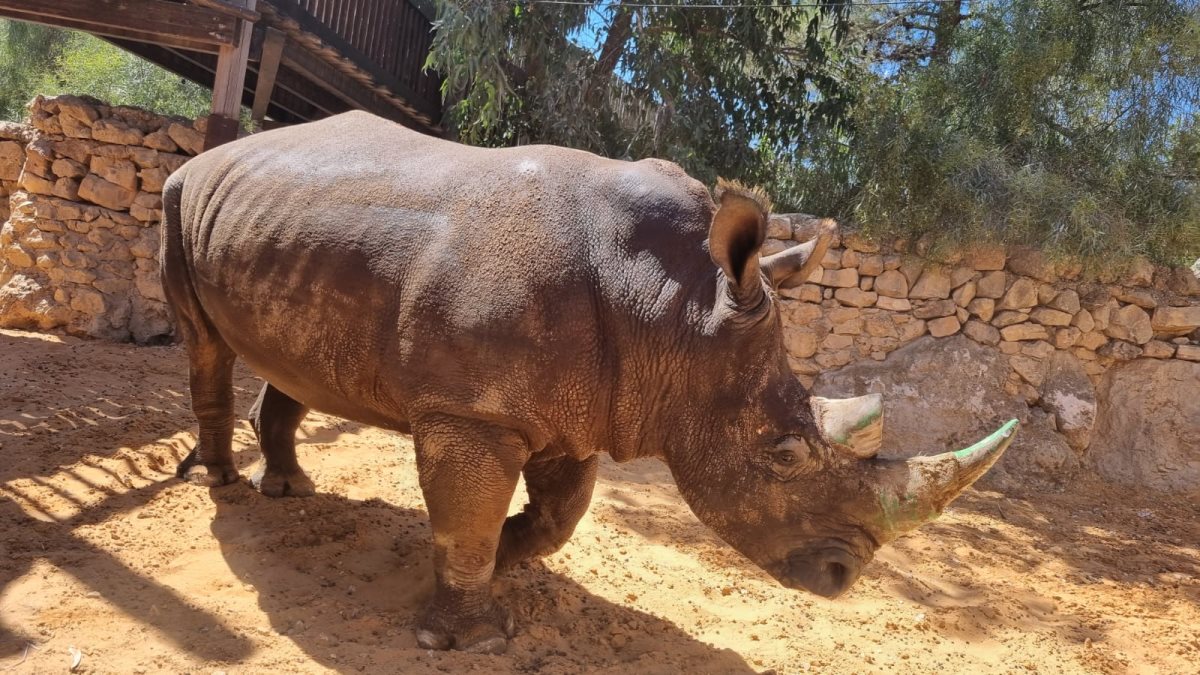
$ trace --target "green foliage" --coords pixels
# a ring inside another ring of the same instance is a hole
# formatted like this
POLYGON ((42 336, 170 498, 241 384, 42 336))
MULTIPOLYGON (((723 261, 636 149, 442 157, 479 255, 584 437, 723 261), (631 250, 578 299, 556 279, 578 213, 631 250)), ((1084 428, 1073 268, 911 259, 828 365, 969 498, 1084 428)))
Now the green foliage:
POLYGON ((18 120, 24 118, 27 104, 34 96, 37 85, 43 74, 49 71, 60 54, 68 35, 64 32, 34 24, 4 20, 0 20, 0 120, 18 120))
POLYGON ((930 57, 929 33, 904 43, 922 45, 916 57, 861 64, 853 87, 860 95, 848 119, 849 133, 835 132, 811 140, 802 151, 802 165, 786 175, 781 201, 805 205, 815 202, 876 232, 945 242, 983 239, 1034 244, 1055 252, 1100 260, 1142 253, 1162 262, 1190 262, 1200 255, 1200 154, 1200 15, 1194 2, 1159 0, 1144 3, 1016 0, 972 4, 970 17, 955 28, 953 52, 942 62, 930 57), (849 189, 830 191, 832 202, 813 192, 830 179, 849 189), (847 146, 830 143, 834 136, 847 146))
POLYGON ((725 10, 700 10, 684 7, 625 7, 607 0, 572 6, 505 0, 440 0, 436 38, 427 64, 444 74, 444 92, 451 107, 451 121, 462 141, 485 145, 511 145, 534 142, 556 143, 623 158, 657 156, 677 161, 700 179, 712 182, 718 175, 755 180, 770 170, 764 161, 802 136, 808 124, 821 119, 836 120, 847 105, 846 93, 833 73, 841 53, 835 47, 846 27, 845 3, 834 2, 819 9, 755 7, 725 10), (594 41, 595 50, 579 46, 594 41))
POLYGON ((36 94, 53 95, 64 93, 89 95, 114 105, 131 105, 145 108, 161 114, 195 117, 207 114, 211 96, 206 89, 183 79, 89 34, 55 29, 12 21, 0 20, 0 53, 5 56, 0 72, 0 118, 17 120, 25 117, 27 104, 36 94))

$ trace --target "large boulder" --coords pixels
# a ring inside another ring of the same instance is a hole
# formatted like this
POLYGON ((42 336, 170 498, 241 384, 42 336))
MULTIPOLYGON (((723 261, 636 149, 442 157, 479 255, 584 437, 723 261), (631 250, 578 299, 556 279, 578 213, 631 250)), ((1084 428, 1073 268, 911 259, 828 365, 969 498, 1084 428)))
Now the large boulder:
POLYGON ((1038 409, 1030 410, 1023 398, 1006 392, 1005 385, 1009 368, 1003 355, 962 335, 943 339, 921 338, 889 354, 883 362, 862 361, 835 371, 823 371, 812 385, 815 394, 828 397, 846 397, 877 393, 883 394, 884 410, 883 456, 895 458, 934 453, 965 447, 1011 418, 1021 419, 1022 427, 999 465, 986 477, 993 485, 1013 485, 1032 477, 1060 484, 1078 468, 1078 458, 1065 439, 1055 431, 1055 415, 1038 409))
POLYGON ((1098 388, 1101 403, 1097 413, 1097 422, 1089 455, 1098 473, 1109 481, 1171 491, 1182 491, 1200 495, 1200 364, 1174 360, 1141 359, 1112 367, 1103 377, 1098 388))

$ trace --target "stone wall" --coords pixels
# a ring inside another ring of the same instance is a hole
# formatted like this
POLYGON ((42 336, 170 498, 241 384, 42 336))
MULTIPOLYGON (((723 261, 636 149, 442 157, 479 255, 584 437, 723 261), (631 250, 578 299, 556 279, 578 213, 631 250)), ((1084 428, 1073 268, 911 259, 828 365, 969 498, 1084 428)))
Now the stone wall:
POLYGON ((203 123, 159 116, 136 108, 109 106, 92 99, 62 96, 36 99, 30 105, 30 125, 0 125, 0 196, 5 205, 0 211, 5 220, 0 230, 0 327, 62 329, 74 334, 117 340, 153 341, 170 335, 171 328, 158 277, 158 225, 161 215, 161 189, 168 175, 202 149, 203 123))
MULTIPOLYGON (((1035 249, 983 246, 928 259, 902 241, 883 245, 850 233, 829 250, 820 267, 802 284, 781 290, 786 345, 793 370, 818 393, 835 397, 882 393, 885 399, 885 449, 895 456, 909 456, 972 442, 1011 416, 1024 424, 996 477, 1040 478, 1060 485, 1082 467, 1091 466, 1107 478, 1167 489, 1200 488, 1200 353, 1200 269, 1157 267, 1142 259, 1100 281, 1082 281, 1078 265, 1052 262, 1035 249)), ((768 254, 811 237, 813 219, 796 215, 772 218, 768 254)))
MULTIPOLYGON (((1022 419, 1022 429, 996 475, 996 480, 1036 478, 1062 484, 1081 468, 1090 467, 1109 479, 1175 490, 1200 487, 1200 270, 1156 267, 1143 260, 1098 281, 1081 281, 1079 267, 1049 261, 1036 250, 984 246, 932 258, 902 241, 881 244, 847 232, 829 251, 809 280, 781 291, 786 346, 792 368, 818 394, 844 396, 878 392, 885 394, 885 452, 898 457, 941 450, 977 439, 1009 417, 1022 419)), ((145 342, 167 337, 172 332, 157 273, 160 191, 167 176, 202 147, 203 125, 65 95, 32 102, 31 126, 0 125, 0 196, 7 195, 11 213, 0 231, 0 327, 55 329, 99 338, 145 342)), ((816 219, 796 214, 771 218, 766 254, 811 238, 816 219)))

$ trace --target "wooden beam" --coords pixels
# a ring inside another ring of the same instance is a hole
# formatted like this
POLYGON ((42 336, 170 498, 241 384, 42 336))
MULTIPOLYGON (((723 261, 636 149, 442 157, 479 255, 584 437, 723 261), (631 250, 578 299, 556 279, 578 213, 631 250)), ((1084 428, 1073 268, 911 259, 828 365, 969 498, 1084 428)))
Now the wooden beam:
POLYGON ((286 35, 281 31, 268 27, 263 41, 259 63, 255 93, 251 114, 252 120, 260 124, 265 118, 268 106, 270 102, 283 51, 286 41, 286 35))
MULTIPOLYGON (((246 21, 240 21, 236 45, 222 45, 219 52, 213 87, 212 109, 205 139, 205 150, 216 146, 236 139, 244 84, 253 28, 253 23, 246 21)), ((250 11, 255 10, 256 0, 230 0, 234 3, 250 11)))
POLYGON ((192 0, 192 4, 208 8, 253 23, 258 21, 261 17, 259 13, 228 2, 225 0, 192 0))
POLYGON ((230 45, 236 42, 235 32, 238 22, 237 18, 209 9, 162 0, 0 0, 0 16, 36 23, 79 30, 97 34, 200 50, 208 52, 221 45, 230 45))

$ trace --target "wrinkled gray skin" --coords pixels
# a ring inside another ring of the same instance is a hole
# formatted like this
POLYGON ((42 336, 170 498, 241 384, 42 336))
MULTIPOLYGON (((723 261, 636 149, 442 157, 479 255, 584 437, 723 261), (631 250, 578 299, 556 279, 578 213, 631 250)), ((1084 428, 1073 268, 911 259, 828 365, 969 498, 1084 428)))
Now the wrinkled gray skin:
POLYGON ((497 150, 471 148, 425 136, 356 111, 311 124, 259 134, 201 154, 167 182, 161 258, 164 289, 189 352, 193 409, 200 422, 199 444, 179 468, 180 475, 211 486, 238 480, 231 455, 233 362, 239 356, 268 382, 250 414, 266 460, 254 483, 268 496, 313 494, 313 485, 295 461, 294 432, 309 409, 411 434, 434 535, 436 592, 418 624, 422 646, 501 652, 514 626, 489 592, 494 569, 555 551, 566 542, 589 502, 601 452, 619 461, 656 456, 667 463, 697 517, 783 584, 834 597, 844 591, 895 529, 879 500, 880 487, 908 481, 907 468, 840 453, 815 429, 807 390, 790 374, 782 344, 779 306, 758 264, 766 211, 755 194, 740 188, 726 189, 719 212, 706 188, 669 163, 653 160, 628 163, 546 145, 497 150), (521 472, 531 497, 523 513, 504 519, 521 472))

